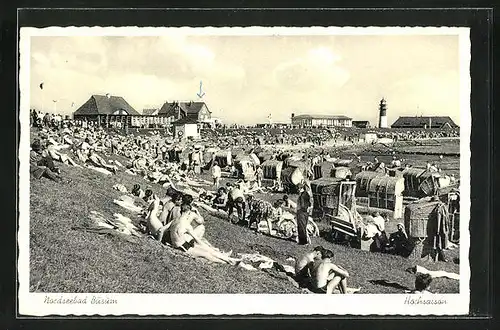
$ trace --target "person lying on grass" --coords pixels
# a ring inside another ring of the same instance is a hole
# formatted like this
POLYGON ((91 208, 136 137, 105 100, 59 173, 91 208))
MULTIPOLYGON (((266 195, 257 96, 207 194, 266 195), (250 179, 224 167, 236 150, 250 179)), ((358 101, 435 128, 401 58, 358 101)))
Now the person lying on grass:
POLYGON ((45 151, 44 149, 42 153, 45 156, 51 157, 54 160, 59 161, 67 165, 73 165, 71 166, 81 167, 80 165, 75 162, 72 158, 67 155, 63 153, 59 152, 59 147, 52 143, 48 142, 47 142, 45 151))
POLYGON ((334 264, 333 261, 334 253, 329 250, 325 250, 322 254, 322 260, 314 262, 311 268, 311 279, 313 292, 320 293, 332 294, 336 288, 344 295, 347 291, 347 283, 346 279, 349 277, 349 273, 341 267, 334 264))
POLYGON ((106 170, 110 171, 115 174, 116 174, 117 170, 118 170, 117 166, 109 164, 100 156, 98 155, 94 149, 90 149, 89 152, 89 157, 87 161, 89 163, 94 166, 106 169, 106 170))
POLYGON ((310 285, 311 278, 311 274, 310 270, 315 261, 319 261, 323 258, 323 254, 325 250, 322 246, 316 246, 312 252, 308 252, 296 261, 295 268, 295 279, 298 284, 303 287, 306 287, 310 285))
POLYGON ((258 184, 255 180, 253 183, 249 183, 249 187, 247 193, 252 193, 256 192, 265 193, 263 194, 267 193, 263 187, 258 185, 258 184))
POLYGON ((169 232, 170 232, 171 245, 195 257, 201 257, 213 262, 220 263, 225 263, 234 265, 241 260, 235 258, 231 258, 230 256, 232 252, 224 253, 210 244, 203 236, 205 232, 204 220, 197 210, 192 208, 191 204, 181 204, 181 216, 176 220, 171 223, 169 232), (194 222, 198 225, 194 229, 192 224, 194 222))

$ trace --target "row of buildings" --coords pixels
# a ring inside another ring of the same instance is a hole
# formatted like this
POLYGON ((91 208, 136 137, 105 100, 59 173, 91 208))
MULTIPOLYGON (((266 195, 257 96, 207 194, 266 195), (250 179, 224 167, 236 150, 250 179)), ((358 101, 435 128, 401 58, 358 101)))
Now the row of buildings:
MULTIPOLYGON (((340 115, 305 115, 293 116, 292 114, 292 125, 304 127, 347 127, 368 128, 372 127, 369 121, 356 121, 346 116, 340 115)), ((401 116, 389 127, 393 128, 404 129, 404 128, 413 129, 423 129, 438 128, 442 129, 447 128, 459 128, 449 116, 401 116)), ((379 126, 379 128, 387 128, 387 126, 379 126)))
MULTIPOLYGON (((77 120, 96 121, 99 125, 110 126, 118 124, 123 127, 144 127, 144 128, 173 126, 177 135, 186 137, 190 136, 197 137, 201 126, 206 125, 214 126, 221 123, 218 119, 212 117, 212 113, 204 102, 189 101, 185 102, 165 102, 159 109, 144 109, 142 114, 133 108, 123 97, 107 95, 93 95, 73 113, 73 119, 77 120)), ((346 115, 313 115, 303 114, 299 115, 291 114, 291 126, 306 127, 349 127, 370 128, 370 123, 366 121, 355 121, 346 115)), ((458 127, 450 117, 400 117, 390 126, 394 128, 454 128, 458 127)), ((379 107, 379 127, 387 127, 385 100, 382 100, 379 107)))
POLYGON ((73 120, 94 121, 99 125, 110 127, 118 124, 120 127, 153 128, 166 127, 173 126, 175 135, 179 137, 199 137, 200 129, 202 125, 215 125, 219 121, 211 117, 211 112, 204 102, 165 102, 160 109, 145 109, 142 114, 135 110, 123 97, 107 95, 93 95, 81 106, 73 113, 73 120))

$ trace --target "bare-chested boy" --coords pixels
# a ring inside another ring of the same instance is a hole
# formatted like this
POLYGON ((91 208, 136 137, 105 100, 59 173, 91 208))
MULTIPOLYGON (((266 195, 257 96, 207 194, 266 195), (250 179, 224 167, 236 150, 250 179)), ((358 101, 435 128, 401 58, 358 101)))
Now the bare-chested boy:
POLYGON ((303 286, 307 286, 308 283, 310 283, 310 272, 311 268, 315 261, 318 261, 322 259, 325 249, 321 246, 316 246, 313 251, 306 254, 296 261, 295 268, 295 279, 299 285, 303 286))
POLYGON ((323 253, 323 260, 315 262, 311 270, 312 289, 317 293, 321 293, 332 294, 337 286, 341 294, 342 292, 344 295, 347 291, 347 283, 346 279, 349 277, 349 273, 341 267, 333 264, 333 259, 334 255, 332 251, 326 249, 323 253))

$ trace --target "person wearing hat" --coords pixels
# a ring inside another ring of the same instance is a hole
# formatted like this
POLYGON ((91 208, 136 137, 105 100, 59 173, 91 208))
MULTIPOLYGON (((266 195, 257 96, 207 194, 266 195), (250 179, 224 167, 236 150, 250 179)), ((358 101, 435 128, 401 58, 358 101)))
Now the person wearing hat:
POLYGON ((411 253, 411 249, 410 242, 403 223, 397 223, 397 231, 389 235, 389 240, 388 245, 385 250, 385 252, 402 256, 407 257, 411 253))
POLYGON ((385 230, 385 219, 377 212, 376 212, 372 215, 372 219, 373 223, 376 227, 376 232, 374 236, 373 237, 373 243, 371 247, 371 252, 383 252, 386 247, 389 243, 385 230))
POLYGON ((377 226, 377 229, 381 232, 385 231, 385 221, 384 217, 381 216, 379 212, 374 212, 372 215, 373 219, 373 223, 377 226))

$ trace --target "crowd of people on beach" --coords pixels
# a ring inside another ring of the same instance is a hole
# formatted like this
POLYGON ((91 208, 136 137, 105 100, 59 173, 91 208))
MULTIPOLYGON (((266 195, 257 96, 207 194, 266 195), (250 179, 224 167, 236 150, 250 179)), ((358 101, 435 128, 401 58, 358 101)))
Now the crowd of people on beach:
POLYGON ((451 138, 457 138, 461 135, 459 129, 433 130, 411 130, 403 131, 405 130, 387 132, 381 131, 376 133, 379 138, 389 138, 395 141, 409 141, 421 139, 451 138))
MULTIPOLYGON (((311 143, 319 148, 326 140, 346 138, 341 132, 326 129, 305 131, 301 134, 293 134, 282 130, 275 137, 268 132, 257 132, 241 128, 209 130, 203 142, 175 139, 161 130, 149 131, 144 134, 121 134, 86 121, 63 120, 62 117, 33 111, 31 115, 32 133, 30 156, 30 172, 37 180, 43 177, 66 184, 71 183, 71 178, 65 178, 56 163, 98 171, 110 175, 122 172, 145 179, 148 183, 161 185, 166 191, 164 196, 156 196, 151 189, 142 189, 138 184, 133 187, 131 194, 145 201, 148 205, 144 213, 145 231, 160 242, 187 253, 213 262, 236 265, 242 260, 232 256, 232 251, 223 251, 216 247, 205 238, 205 221, 199 209, 222 216, 234 223, 245 224, 256 232, 278 236, 284 222, 292 220, 296 227, 294 239, 298 244, 307 245, 312 243, 308 227, 311 223, 314 199, 310 184, 314 165, 331 157, 327 151, 310 150, 302 154, 300 160, 309 164, 309 172, 297 186, 298 197, 295 203, 287 193, 272 201, 264 200, 256 195, 283 191, 280 182, 264 189, 262 167, 256 164, 252 180, 245 178, 240 171, 233 166, 223 168, 212 156, 207 162, 202 151, 209 151, 213 156, 216 150, 238 146, 247 153, 258 153, 258 148, 265 144, 286 144, 311 143), (213 181, 208 182, 199 177, 205 170, 213 181), (233 179, 222 184, 223 174, 233 179)), ((355 292, 347 287, 348 271, 334 264, 332 251, 318 247, 306 256, 296 262, 296 280, 301 283, 306 279, 315 292, 328 293, 338 292, 343 293, 355 292)), ((398 224, 398 231, 387 237, 379 236, 378 251, 399 254, 408 252, 408 239, 403 224, 398 224)), ((379 232, 383 233, 385 219, 374 213, 372 222, 379 225, 379 232)), ((275 147, 270 153, 269 159, 280 159, 286 152, 275 147)), ((392 165, 402 166, 400 159, 394 158, 392 165)), ((376 159, 369 166, 385 166, 376 159)))

